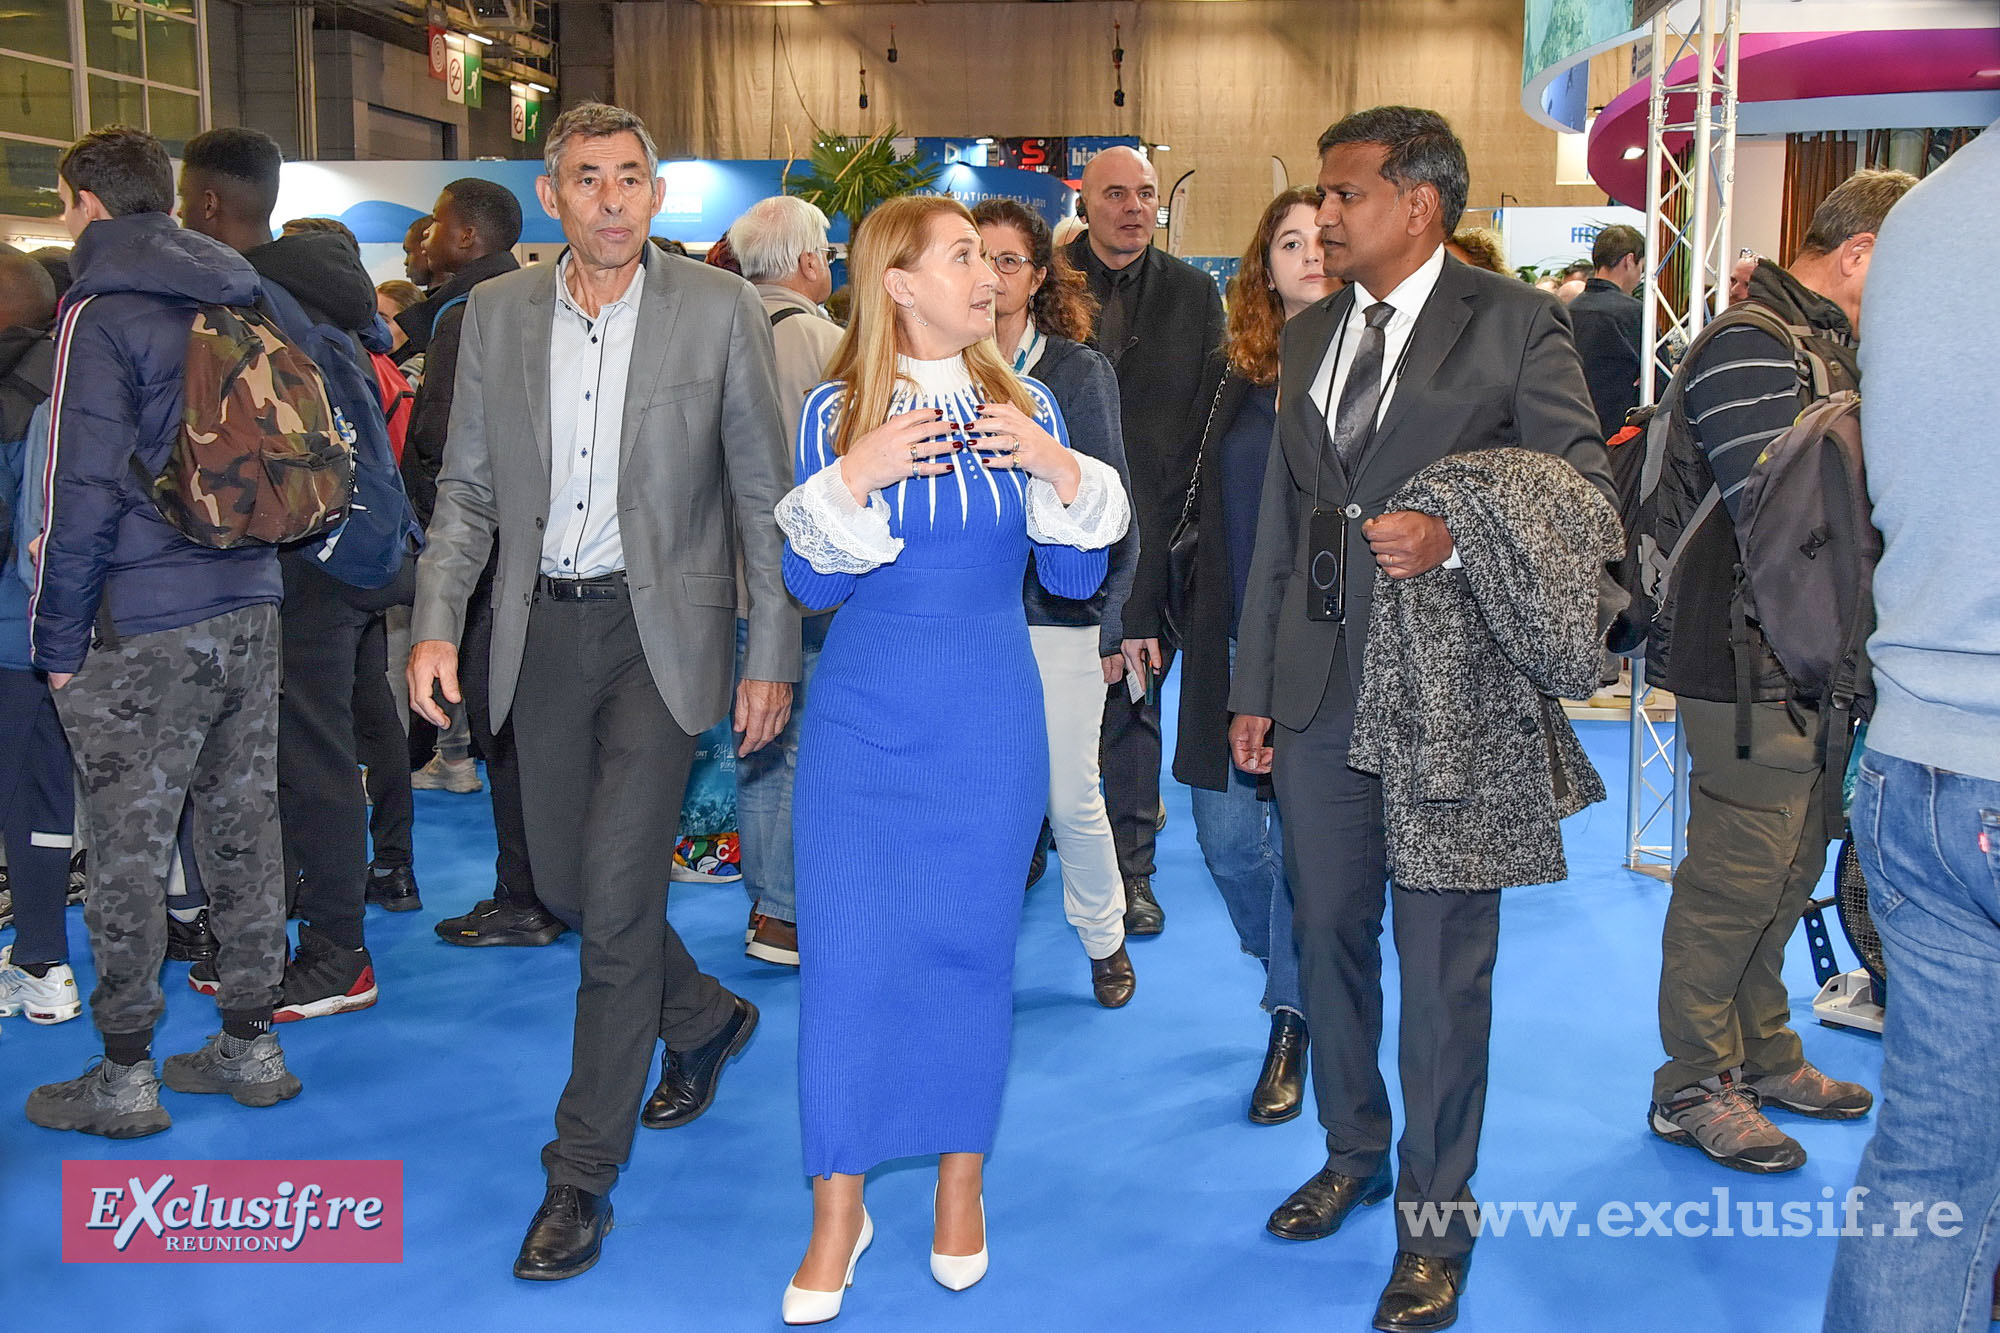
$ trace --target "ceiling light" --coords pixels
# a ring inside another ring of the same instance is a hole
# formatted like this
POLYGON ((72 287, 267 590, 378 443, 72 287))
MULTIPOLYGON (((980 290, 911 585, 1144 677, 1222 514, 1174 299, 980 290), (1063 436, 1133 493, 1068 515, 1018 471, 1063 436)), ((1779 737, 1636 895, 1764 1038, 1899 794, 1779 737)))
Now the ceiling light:
POLYGON ((537 82, 529 81, 526 86, 531 89, 546 94, 551 91, 548 87, 537 82))
POLYGON ((1152 151, 1161 152, 1172 151, 1171 146, 1164 144, 1155 144, 1152 151))
POLYGON ((980 137, 975 140, 976 144, 981 145, 991 145, 995 143, 995 139, 989 136, 987 137, 980 137))
POLYGON ((1990 68, 1975 71, 1974 77, 1981 78, 2000 78, 2000 68, 1990 68))
POLYGON ((476 33, 465 33, 464 36, 483 45, 491 46, 493 43, 492 39, 476 33))
POLYGON ((1647 150, 1643 147, 1634 145, 1626 148, 1622 154, 1623 160, 1632 161, 1645 156, 1647 150))

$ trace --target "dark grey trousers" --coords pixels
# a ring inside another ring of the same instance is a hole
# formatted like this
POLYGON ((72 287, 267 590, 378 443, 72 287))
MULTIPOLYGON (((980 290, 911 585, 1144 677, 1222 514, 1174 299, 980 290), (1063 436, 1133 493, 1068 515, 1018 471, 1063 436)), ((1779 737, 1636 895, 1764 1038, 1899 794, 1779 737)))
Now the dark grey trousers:
POLYGON ((159 976, 166 946, 166 889, 184 803, 191 808, 194 852, 218 946, 219 1008, 227 1012, 269 1012, 278 998, 287 949, 277 797, 278 610, 269 603, 233 611, 187 627, 126 637, 117 648, 94 647, 70 683, 53 695, 82 778, 84 799, 79 815, 89 833, 89 886, 85 915, 99 978, 91 1000, 95 1025, 104 1033, 135 1033, 154 1027, 165 1010, 159 976))
POLYGON ((1406 1121, 1397 1149, 1398 1249, 1444 1257, 1469 1253, 1474 1237, 1464 1215, 1455 1213, 1433 1234, 1421 1234, 1412 1214, 1423 1204, 1469 1203, 1486 1096, 1492 972, 1498 937, 1498 893, 1434 893, 1391 889, 1387 880, 1380 780, 1346 766, 1357 700, 1342 651, 1337 649, 1327 692, 1314 719, 1302 732, 1274 726, 1276 797, 1281 808, 1315 1096, 1333 1170, 1365 1179, 1383 1167, 1390 1146, 1391 1112, 1378 1055, 1383 1023, 1381 931, 1387 897, 1401 976, 1399 1067, 1406 1121))
POLYGON ((609 1191, 628 1157, 658 1041, 677 1051, 698 1047, 721 1030, 731 1011, 732 995, 701 970, 665 917, 666 897, 683 796, 696 739, 674 722, 647 667, 630 603, 622 587, 614 600, 554 601, 538 593, 531 612, 519 687, 511 715, 520 764, 528 846, 537 890, 545 906, 579 933, 581 947, 571 1074, 556 1111, 556 1138, 542 1150, 549 1180, 600 1194, 609 1191))
MULTIPOLYGON (((1121 875, 1126 879, 1149 877, 1156 872, 1155 854, 1162 760, 1161 708, 1157 703, 1133 702, 1123 679, 1108 688, 1100 738, 1100 764, 1107 808, 1121 875)), ((1162 682, 1174 663, 1175 650, 1162 644, 1163 667, 1157 678, 1162 682)))

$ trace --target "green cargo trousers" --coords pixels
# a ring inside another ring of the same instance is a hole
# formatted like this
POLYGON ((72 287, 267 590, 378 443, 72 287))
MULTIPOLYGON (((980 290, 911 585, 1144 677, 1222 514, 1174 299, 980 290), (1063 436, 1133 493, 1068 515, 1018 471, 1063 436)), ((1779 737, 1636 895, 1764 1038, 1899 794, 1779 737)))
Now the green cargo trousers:
POLYGON ((1668 1060, 1654 1075, 1654 1099, 1663 1103, 1685 1088, 1741 1065, 1749 1076, 1790 1073, 1804 1063, 1800 1040, 1789 1024, 1789 996, 1781 975, 1783 952, 1825 867, 1827 849, 1815 744, 1816 716, 1807 712, 1803 729, 1782 702, 1753 705, 1751 757, 1736 757, 1734 704, 1681 698, 1678 705, 1690 763, 1689 812, 1685 856, 1676 873, 1664 928, 1659 1007, 1661 1038, 1668 1060))

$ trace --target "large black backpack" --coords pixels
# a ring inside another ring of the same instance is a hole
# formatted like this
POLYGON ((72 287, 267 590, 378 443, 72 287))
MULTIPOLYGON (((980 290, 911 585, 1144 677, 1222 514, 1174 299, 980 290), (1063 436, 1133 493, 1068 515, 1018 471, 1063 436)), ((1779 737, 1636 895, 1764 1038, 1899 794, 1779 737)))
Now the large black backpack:
MULTIPOLYGON (((1660 679, 1672 652, 1671 606, 1675 571, 1696 535, 1721 502, 1720 490, 1686 419, 1685 380, 1709 341, 1728 326, 1755 325, 1791 349, 1798 373, 1800 411, 1791 427, 1765 445, 1741 491, 1734 526, 1738 556, 1731 605, 1731 648, 1736 680, 1736 740, 1739 756, 1747 758, 1759 641, 1783 667, 1790 702, 1817 710, 1829 838, 1844 831, 1842 784, 1855 725, 1869 715, 1874 693, 1865 644, 1875 624, 1871 585, 1882 542, 1872 523, 1861 447, 1859 396, 1845 362, 1818 331, 1786 322, 1774 309, 1755 301, 1733 306, 1702 331, 1655 409, 1642 409, 1627 421, 1643 430, 1643 455, 1619 470, 1637 484, 1620 502, 1627 529, 1627 551, 1620 577, 1634 601, 1615 648, 1646 643, 1650 674, 1660 679)), ((1640 448, 1634 437, 1618 447, 1640 448)))

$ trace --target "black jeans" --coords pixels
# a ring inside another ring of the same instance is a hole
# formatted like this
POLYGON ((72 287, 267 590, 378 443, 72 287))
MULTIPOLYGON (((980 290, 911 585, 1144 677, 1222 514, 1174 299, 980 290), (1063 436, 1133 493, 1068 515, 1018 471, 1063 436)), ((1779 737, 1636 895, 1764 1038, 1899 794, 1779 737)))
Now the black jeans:
MULTIPOLYGON (((1129 879, 1154 875, 1162 757, 1161 715, 1158 703, 1132 702, 1126 682, 1122 680, 1108 688, 1100 741, 1100 761, 1107 809, 1122 877, 1129 879)), ((1174 650, 1162 643, 1163 662, 1155 682, 1163 682, 1174 661, 1174 650)))
POLYGON ((491 560, 469 602, 460 655, 460 681, 474 746, 487 763, 486 779, 493 815, 497 846, 495 900, 522 907, 540 906, 531 868, 523 813, 521 777, 511 718, 496 731, 492 728, 489 689, 492 619, 490 591, 496 565, 491 560))
POLYGON ((358 760, 367 770, 367 791, 372 806, 369 821, 372 865, 383 869, 411 866, 414 809, 410 767, 407 761, 407 735, 387 678, 387 631, 385 617, 374 615, 360 639, 352 706, 354 715, 358 760))
POLYGON ((698 966, 665 916, 669 869, 696 738, 678 725, 662 699, 647 666, 630 603, 622 586, 611 600, 555 601, 538 594, 531 613, 512 718, 519 747, 530 846, 546 906, 581 936, 571 1074, 556 1111, 556 1138, 542 1150, 549 1181, 603 1194, 613 1186, 630 1149, 656 1046, 689 1051, 713 1037, 729 1019, 733 997, 698 966))
POLYGON ((278 793, 288 887, 303 875, 298 904, 305 919, 337 945, 352 949, 364 947, 367 812, 358 766, 353 698, 362 637, 374 615, 349 603, 340 584, 303 553, 286 552, 280 559, 286 591, 281 610, 282 680, 279 719, 278 793))

